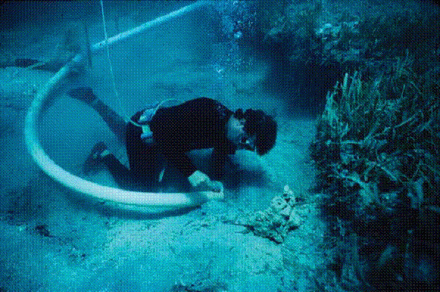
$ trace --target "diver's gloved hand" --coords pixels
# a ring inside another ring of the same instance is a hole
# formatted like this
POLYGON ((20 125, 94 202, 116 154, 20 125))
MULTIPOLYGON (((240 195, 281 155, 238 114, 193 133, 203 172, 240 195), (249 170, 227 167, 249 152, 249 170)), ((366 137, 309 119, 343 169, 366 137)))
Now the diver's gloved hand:
POLYGON ((223 185, 221 182, 217 181, 212 181, 209 177, 209 176, 202 172, 198 170, 196 170, 193 174, 188 177, 188 180, 191 185, 194 189, 196 191, 205 191, 222 192, 223 190, 223 185))

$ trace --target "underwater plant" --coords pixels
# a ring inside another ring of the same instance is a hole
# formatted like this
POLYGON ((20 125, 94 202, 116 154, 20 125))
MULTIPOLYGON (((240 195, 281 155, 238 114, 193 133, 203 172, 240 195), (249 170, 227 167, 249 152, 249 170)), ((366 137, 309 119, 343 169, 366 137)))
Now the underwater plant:
MULTIPOLYGON (((379 77, 373 80, 363 80, 360 73, 345 74, 342 83, 337 83, 334 89, 327 94, 325 109, 318 120, 316 137, 311 146, 311 153, 318 170, 318 184, 329 196, 325 202, 324 207, 329 214, 340 220, 344 220, 351 231, 365 238, 368 243, 380 246, 372 252, 383 261, 375 261, 369 273, 371 282, 381 289, 383 283, 375 277, 381 275, 377 271, 392 267, 390 279, 405 278, 405 284, 430 284, 439 280, 437 277, 420 279, 416 277, 417 263, 409 263, 407 259, 421 256, 420 244, 431 245, 430 253, 438 253, 439 234, 435 231, 440 220, 440 132, 440 98, 431 90, 437 88, 440 80, 428 78, 436 73, 418 76, 412 69, 412 59, 408 54, 406 58, 399 58, 379 77)), ((438 269, 437 265, 432 265, 432 270, 438 269)))

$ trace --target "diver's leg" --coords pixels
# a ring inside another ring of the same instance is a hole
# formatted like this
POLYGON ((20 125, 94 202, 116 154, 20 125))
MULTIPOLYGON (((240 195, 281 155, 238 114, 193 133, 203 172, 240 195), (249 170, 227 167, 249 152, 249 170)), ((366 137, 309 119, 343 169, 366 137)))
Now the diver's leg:
POLYGON ((124 165, 112 154, 108 154, 102 158, 102 161, 107 167, 118 185, 123 188, 129 190, 138 191, 145 190, 146 182, 138 179, 134 172, 130 170, 124 165))
POLYGON ((115 111, 105 104, 95 95, 90 87, 81 87, 70 90, 68 93, 68 95, 89 105, 98 112, 98 113, 103 119, 107 124, 112 131, 118 138, 121 141, 125 141, 125 137, 126 123, 122 117, 118 115, 115 111))
POLYGON ((142 129, 131 124, 127 124, 127 129, 126 142, 127 154, 131 172, 141 181, 148 182, 149 185, 153 185, 161 180, 161 173, 163 166, 163 158, 156 144, 149 145, 142 141, 140 137, 142 133, 142 129))
POLYGON ((106 123, 114 134, 116 135, 119 141, 124 142, 125 140, 126 123, 122 117, 120 116, 113 110, 97 98, 94 102, 91 103, 91 106, 96 110, 106 123))
POLYGON ((107 146, 102 142, 98 142, 92 149, 90 154, 87 158, 83 166, 83 172, 87 175, 96 171, 99 167, 102 164, 106 165, 108 169, 119 186, 129 190, 138 191, 144 190, 147 185, 145 181, 141 180, 137 177, 136 173, 130 170, 124 165, 112 154, 108 150, 107 146))

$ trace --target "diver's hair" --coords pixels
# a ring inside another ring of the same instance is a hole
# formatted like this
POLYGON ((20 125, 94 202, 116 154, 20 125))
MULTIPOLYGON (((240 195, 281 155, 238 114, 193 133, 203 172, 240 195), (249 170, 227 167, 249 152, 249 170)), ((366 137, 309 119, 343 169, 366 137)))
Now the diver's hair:
POLYGON ((269 152, 274 146, 276 141, 277 131, 277 124, 275 120, 270 116, 266 114, 261 110, 256 110, 248 109, 243 113, 243 109, 238 109, 234 114, 234 118, 240 119, 244 118, 245 120, 244 130, 250 135, 256 135, 256 139, 255 144, 258 155, 263 155, 269 152))

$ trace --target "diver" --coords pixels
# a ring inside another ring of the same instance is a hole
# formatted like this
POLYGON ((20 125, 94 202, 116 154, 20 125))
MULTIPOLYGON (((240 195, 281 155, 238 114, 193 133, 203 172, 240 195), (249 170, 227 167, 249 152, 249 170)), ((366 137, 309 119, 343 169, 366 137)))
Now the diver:
POLYGON ((133 190, 143 190, 147 187, 153 187, 161 182, 166 164, 173 166, 185 176, 194 191, 221 191, 224 187, 219 180, 224 173, 224 166, 228 155, 235 154, 236 150, 243 149, 253 151, 260 155, 266 154, 274 147, 277 134, 277 123, 273 118, 262 111, 249 109, 245 111, 239 109, 233 112, 217 101, 206 97, 199 98, 187 101, 179 105, 167 107, 160 104, 147 108, 134 114, 128 124, 114 111, 100 100, 88 86, 69 90, 68 95, 89 105, 95 109, 120 140, 125 142, 129 165, 129 168, 122 164, 107 148, 103 142, 96 143, 84 165, 84 171, 86 175, 93 167, 102 163, 106 165, 117 183, 122 187, 133 190), (186 153, 193 149, 213 148, 209 176, 203 172, 197 169, 186 153))

